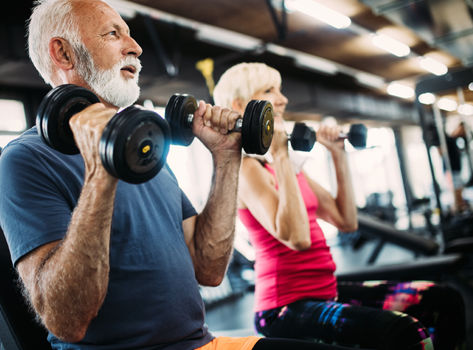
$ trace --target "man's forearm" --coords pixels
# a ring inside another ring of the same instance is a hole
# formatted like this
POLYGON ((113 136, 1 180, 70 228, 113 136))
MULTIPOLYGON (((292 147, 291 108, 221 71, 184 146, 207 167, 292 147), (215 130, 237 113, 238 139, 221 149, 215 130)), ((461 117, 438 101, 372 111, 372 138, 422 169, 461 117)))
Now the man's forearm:
POLYGON ((72 215, 70 224, 65 238, 45 258, 36 272, 32 298, 33 303, 48 328, 59 337, 69 338, 69 341, 76 341, 82 338, 92 318, 95 317, 103 302, 108 287, 110 234, 113 211, 113 205, 116 189, 116 181, 107 182, 93 180, 84 184, 78 203, 72 215))
POLYGON ((223 278, 232 252, 234 239, 236 211, 236 202, 238 187, 238 177, 241 160, 241 156, 232 154, 229 158, 214 159, 214 170, 213 179, 209 196, 207 203, 202 213, 197 216, 194 241, 194 264, 197 278, 200 284, 205 285, 218 285, 223 278))

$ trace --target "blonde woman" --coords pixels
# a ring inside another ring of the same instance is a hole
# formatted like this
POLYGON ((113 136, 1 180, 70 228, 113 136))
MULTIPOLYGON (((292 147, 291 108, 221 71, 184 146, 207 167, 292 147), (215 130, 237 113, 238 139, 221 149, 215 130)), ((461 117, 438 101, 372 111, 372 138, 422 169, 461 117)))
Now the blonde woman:
POLYGON ((357 213, 344 143, 338 137, 340 131, 338 127, 321 126, 317 132, 317 141, 328 149, 334 164, 337 187, 337 193, 335 197, 309 176, 291 158, 283 117, 288 100, 281 90, 281 76, 277 70, 262 63, 240 63, 228 69, 221 77, 214 91, 215 104, 241 112, 251 99, 269 100, 273 105, 275 130, 271 146, 264 160, 244 155, 240 171, 238 206, 239 217, 248 230, 256 254, 255 323, 257 331, 268 337, 310 338, 325 342, 360 347, 383 349, 432 349, 432 339, 436 349, 454 349, 464 335, 464 309, 462 297, 455 291, 426 282, 399 283, 395 282, 338 285, 334 273, 336 267, 317 217, 334 225, 343 233, 357 230, 357 213))

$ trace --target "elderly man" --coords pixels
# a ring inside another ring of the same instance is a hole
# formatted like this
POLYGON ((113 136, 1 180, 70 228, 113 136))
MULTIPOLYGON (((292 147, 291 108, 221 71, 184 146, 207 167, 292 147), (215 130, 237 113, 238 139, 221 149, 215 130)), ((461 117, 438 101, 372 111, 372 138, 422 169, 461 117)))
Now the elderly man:
POLYGON ((110 175, 102 165, 98 149, 100 137, 106 124, 118 109, 131 105, 139 96, 138 78, 142 49, 130 35, 129 28, 120 15, 105 2, 98 0, 43 0, 36 3, 29 24, 29 50, 31 59, 45 81, 54 87, 63 84, 74 84, 92 90, 101 101, 74 115, 69 122, 80 155, 65 155, 42 143, 35 126, 4 148, 0 163, 0 223, 9 244, 11 255, 32 306, 49 333, 48 338, 54 349, 239 349, 293 348, 322 349, 335 348, 309 343, 267 339, 254 336, 243 338, 213 337, 204 325, 204 308, 197 284, 216 286, 222 281, 232 250, 239 168, 241 161, 241 134, 229 132, 240 115, 228 109, 216 107, 200 102, 193 121, 193 132, 211 152, 214 163, 214 172, 210 194, 205 208, 198 214, 180 188, 169 167, 164 166, 154 178, 142 184, 128 184, 110 175))

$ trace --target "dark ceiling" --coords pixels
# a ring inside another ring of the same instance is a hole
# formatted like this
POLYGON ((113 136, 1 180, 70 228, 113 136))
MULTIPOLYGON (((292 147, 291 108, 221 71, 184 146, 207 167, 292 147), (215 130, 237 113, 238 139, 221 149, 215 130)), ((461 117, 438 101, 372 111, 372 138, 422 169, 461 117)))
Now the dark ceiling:
MULTIPOLYGON (((344 29, 337 29, 298 11, 284 11, 290 0, 202 0, 198 2, 187 0, 136 0, 132 1, 110 0, 129 24, 132 34, 145 51, 142 57, 143 69, 140 78, 143 99, 151 99, 155 104, 164 105, 173 93, 184 92, 192 94, 198 98, 212 100, 204 78, 195 63, 210 57, 214 64, 212 77, 215 81, 229 66, 242 61, 262 61, 279 69, 283 77, 283 91, 289 97, 288 114, 291 119, 317 118, 325 114, 351 119, 373 119, 390 122, 417 122, 411 98, 403 99, 387 95, 386 88, 391 81, 399 82, 414 88, 417 80, 429 73, 419 65, 419 58, 424 56, 433 58, 447 66, 452 71, 473 63, 473 27, 470 4, 473 0, 310 0, 329 7, 349 17, 352 25, 344 29), (370 40, 375 32, 383 33, 408 45, 411 51, 406 57, 397 57, 373 45, 370 40)), ((0 23, 0 91, 6 91, 14 86, 48 91, 48 87, 41 80, 29 61, 25 48, 25 23, 30 13, 32 0, 18 0, 11 3, 12 12, 2 11, 0 23)))

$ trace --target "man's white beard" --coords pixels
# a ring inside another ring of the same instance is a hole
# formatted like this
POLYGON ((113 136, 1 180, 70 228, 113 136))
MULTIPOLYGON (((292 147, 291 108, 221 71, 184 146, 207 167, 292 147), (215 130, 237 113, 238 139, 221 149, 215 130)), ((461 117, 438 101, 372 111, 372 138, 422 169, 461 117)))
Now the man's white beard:
POLYGON ((82 54, 82 60, 79 60, 78 69, 79 73, 94 92, 100 97, 112 105, 121 108, 129 106, 137 100, 140 94, 140 88, 138 84, 138 78, 141 67, 139 59, 133 56, 127 56, 116 64, 111 68, 107 70, 103 70, 96 67, 90 54, 85 50, 82 54), (133 79, 127 79, 121 76, 121 68, 130 64, 135 67, 136 71, 133 79))

